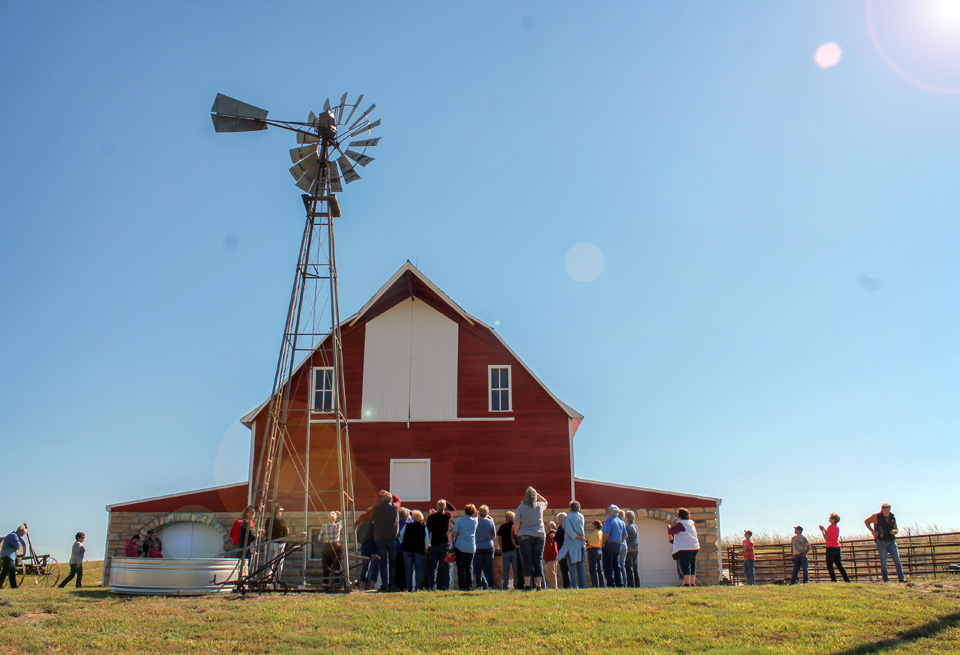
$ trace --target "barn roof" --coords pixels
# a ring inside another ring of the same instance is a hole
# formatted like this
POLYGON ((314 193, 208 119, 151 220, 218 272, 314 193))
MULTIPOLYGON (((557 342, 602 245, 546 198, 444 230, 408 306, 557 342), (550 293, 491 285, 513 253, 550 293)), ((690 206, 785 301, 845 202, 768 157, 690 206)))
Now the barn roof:
POLYGON ((108 512, 168 512, 176 499, 176 506, 182 510, 222 512, 239 512, 247 506, 249 482, 241 482, 232 484, 173 494, 113 504, 105 506, 108 512))
MULTIPOLYGON (((559 399, 533 372, 526 364, 499 335, 496 330, 465 311, 408 260, 374 295, 358 312, 341 322, 341 329, 353 327, 363 319, 392 307, 398 300, 413 296, 415 283, 418 290, 440 302, 469 325, 488 332, 515 358, 526 371, 563 410, 574 422, 574 433, 584 416, 559 399)), ((249 427, 257 416, 269 403, 269 398, 241 418, 240 422, 249 427)), ((299 363, 294 371, 294 375, 311 357, 307 356, 299 363)), ((318 344, 317 349, 323 345, 324 339, 318 344)))
POLYGON ((682 493, 585 479, 575 478, 575 497, 583 507, 606 507, 612 503, 625 508, 637 507, 646 508, 681 507, 717 507, 722 502, 720 498, 682 493))

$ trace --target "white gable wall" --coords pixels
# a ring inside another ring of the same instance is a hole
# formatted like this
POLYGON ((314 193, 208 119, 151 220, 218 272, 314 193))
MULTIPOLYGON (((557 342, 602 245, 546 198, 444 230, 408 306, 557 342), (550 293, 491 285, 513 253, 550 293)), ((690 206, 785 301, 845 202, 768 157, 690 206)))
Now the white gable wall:
POLYGON ((365 327, 365 339, 362 402, 362 420, 392 421, 453 419, 457 417, 458 325, 422 301, 409 298, 368 322, 365 327))

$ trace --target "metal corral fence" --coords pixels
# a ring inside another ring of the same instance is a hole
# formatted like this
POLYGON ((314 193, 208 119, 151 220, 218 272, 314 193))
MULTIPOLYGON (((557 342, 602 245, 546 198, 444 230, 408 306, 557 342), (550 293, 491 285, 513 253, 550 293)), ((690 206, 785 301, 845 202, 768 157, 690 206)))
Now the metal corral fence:
MULTIPOLYGON (((906 578, 949 579, 960 579, 960 532, 904 536, 897 537, 897 546, 906 578)), ((861 539, 841 542, 842 563, 851 581, 870 581, 881 580, 879 556, 873 539, 861 539)), ((756 545, 755 580, 757 584, 780 584, 789 583, 793 566, 790 542, 780 544, 756 545)), ((732 585, 744 583, 742 545, 724 548, 724 568, 732 585)), ((811 581, 830 581, 826 563, 826 550, 822 543, 813 544, 808 556, 809 562, 809 576, 811 581)), ((896 581, 896 568, 890 557, 888 563, 889 578, 896 581)), ((837 571, 838 581, 843 579, 837 571)))

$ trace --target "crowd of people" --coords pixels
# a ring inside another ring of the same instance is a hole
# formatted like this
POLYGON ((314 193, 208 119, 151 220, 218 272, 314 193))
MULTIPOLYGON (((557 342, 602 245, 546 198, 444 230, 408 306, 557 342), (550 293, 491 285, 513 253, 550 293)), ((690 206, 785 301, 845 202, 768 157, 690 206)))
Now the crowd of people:
MULTIPOLYGON (((889 582, 888 559, 892 558, 896 569, 899 582, 904 582, 905 578, 896 543, 896 536, 899 531, 896 520, 889 503, 883 503, 880 511, 867 517, 864 523, 874 540, 879 556, 882 578, 884 582, 889 582)), ((841 516, 836 512, 829 514, 827 527, 818 526, 824 540, 826 564, 831 581, 837 582, 837 570, 841 574, 843 581, 849 583, 850 579, 842 563, 839 524, 841 516)), ((793 564, 790 584, 797 584, 802 570, 803 583, 809 582, 809 555, 812 545, 803 533, 803 526, 794 526, 794 535, 791 540, 791 553, 793 564)), ((747 585, 755 585, 756 573, 756 554, 752 531, 746 530, 742 544, 744 578, 747 585)))
MULTIPOLYGON (((399 498, 385 489, 380 492, 380 501, 358 517, 355 526, 363 564, 359 582, 362 588, 389 591, 449 590, 452 586, 451 566, 455 565, 459 590, 495 589, 494 552, 501 551, 502 589, 587 588, 588 575, 591 587, 639 587, 639 534, 634 513, 610 504, 604 521, 594 520, 588 530, 579 502, 570 500, 567 512, 558 512, 551 521, 546 516, 548 501, 530 486, 516 511, 506 511, 505 522, 497 527, 487 506, 465 505, 462 517, 453 520, 457 510, 449 501, 441 498, 425 517, 421 511, 403 507, 399 498)), ((696 558, 700 547, 695 524, 686 508, 679 508, 676 522, 666 529, 681 586, 696 587, 696 558)), ((876 543, 883 581, 889 581, 888 559, 892 557, 900 583, 906 581, 895 540, 899 530, 890 503, 884 503, 879 511, 863 521, 876 543)), ((329 583, 339 573, 343 520, 339 512, 330 512, 317 537, 324 580, 329 583)), ((827 568, 832 581, 837 582, 837 571, 845 582, 851 582, 841 558, 839 514, 831 512, 826 526, 818 526, 824 540, 827 568)), ((20 525, 0 542, 0 588, 6 582, 16 589, 16 555, 24 546, 25 525, 20 525)), ((266 556, 280 579, 288 527, 281 507, 275 506, 270 517, 266 556)), ((265 528, 256 528, 256 509, 250 505, 229 531, 235 555, 249 557, 257 537, 265 528)), ((791 541, 793 564, 791 583, 808 582, 810 543, 799 524, 791 541)), ((125 556, 163 558, 163 543, 152 528, 142 542, 139 534, 132 535, 125 543, 125 556)), ((63 588, 71 581, 82 587, 85 533, 78 532, 71 550, 70 573, 58 587, 63 588)), ((751 530, 746 530, 742 544, 743 572, 747 586, 756 583, 756 548, 751 530)))
MULTIPOLYGON (((548 501, 530 486, 516 511, 506 512, 506 521, 497 527, 486 505, 465 505, 462 516, 454 520, 457 510, 447 499, 440 499, 425 518, 421 511, 404 508, 399 498, 387 490, 380 491, 380 501, 358 517, 355 523, 363 564, 360 577, 361 588, 388 591, 446 590, 452 588, 451 565, 455 565, 459 590, 495 589, 494 554, 501 551, 502 589, 586 588, 588 577, 592 587, 639 587, 639 533, 634 514, 610 504, 605 521, 594 521, 589 530, 579 503, 574 500, 551 520, 546 514, 548 501)), ((685 508, 679 509, 677 522, 666 530, 684 586, 696 586, 696 556, 700 547, 695 525, 685 508)))

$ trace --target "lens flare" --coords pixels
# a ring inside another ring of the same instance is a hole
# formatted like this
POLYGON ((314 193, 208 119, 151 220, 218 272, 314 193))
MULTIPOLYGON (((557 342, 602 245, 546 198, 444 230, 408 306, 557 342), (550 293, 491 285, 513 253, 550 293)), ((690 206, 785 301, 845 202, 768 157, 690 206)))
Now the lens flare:
POLYGON ((585 283, 594 281, 602 274, 605 263, 604 256, 600 248, 590 242, 582 242, 573 246, 567 251, 565 259, 565 267, 567 272, 574 280, 585 283))
POLYGON ((911 0, 907 2, 894 2, 890 0, 865 0, 865 17, 869 35, 875 49, 889 69, 911 84, 928 91, 953 95, 960 94, 960 0, 911 0))
POLYGON ((836 65, 839 61, 842 55, 842 50, 835 42, 830 42, 822 45, 818 48, 814 57, 815 63, 822 69, 830 68, 836 65))

